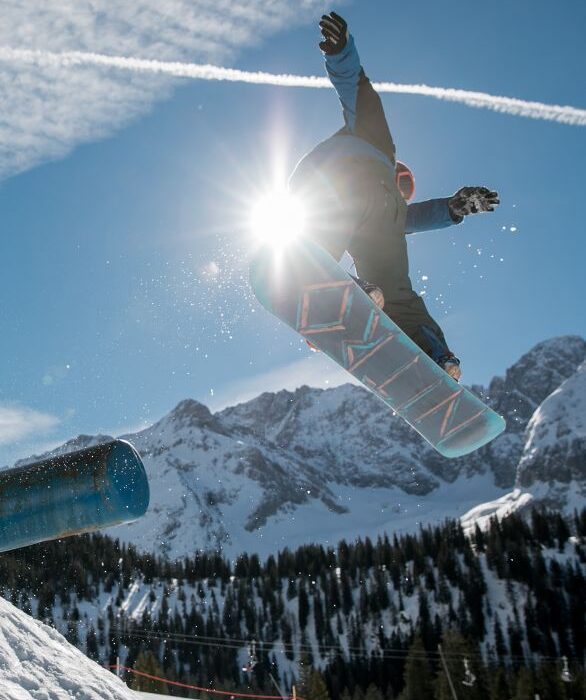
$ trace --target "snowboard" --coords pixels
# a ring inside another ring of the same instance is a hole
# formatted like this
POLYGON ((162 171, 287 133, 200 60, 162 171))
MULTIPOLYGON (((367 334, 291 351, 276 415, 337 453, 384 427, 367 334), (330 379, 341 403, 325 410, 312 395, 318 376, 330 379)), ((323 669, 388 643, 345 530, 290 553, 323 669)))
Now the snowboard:
POLYGON ((473 452, 499 435, 506 428, 504 419, 463 386, 455 381, 418 347, 370 298, 324 249, 307 239, 299 239, 278 250, 266 243, 255 253, 250 265, 250 284, 258 300, 265 308, 342 367, 400 416, 443 456, 453 458, 473 452))
POLYGON ((0 553, 36 543, 91 531, 135 520, 146 512, 149 501, 149 488, 146 473, 139 454, 130 443, 122 440, 114 440, 103 444, 10 469, 0 471, 0 553))

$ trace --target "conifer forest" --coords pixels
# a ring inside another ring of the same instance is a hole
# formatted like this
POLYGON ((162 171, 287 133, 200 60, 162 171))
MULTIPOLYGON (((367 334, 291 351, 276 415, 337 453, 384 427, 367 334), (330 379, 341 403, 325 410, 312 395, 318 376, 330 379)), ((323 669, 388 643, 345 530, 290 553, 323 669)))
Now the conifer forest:
POLYGON ((339 543, 337 547, 305 546, 294 551, 284 550, 262 562, 258 556, 245 554, 230 562, 219 554, 196 552, 175 562, 145 554, 106 536, 93 534, 34 546, 0 556, 0 593, 25 612, 57 628, 67 639, 95 661, 122 675, 130 687, 184 697, 218 697, 195 688, 267 695, 322 700, 443 699, 578 699, 586 698, 586 508, 568 521, 556 513, 535 509, 529 516, 513 515, 467 535, 455 520, 411 534, 339 543))

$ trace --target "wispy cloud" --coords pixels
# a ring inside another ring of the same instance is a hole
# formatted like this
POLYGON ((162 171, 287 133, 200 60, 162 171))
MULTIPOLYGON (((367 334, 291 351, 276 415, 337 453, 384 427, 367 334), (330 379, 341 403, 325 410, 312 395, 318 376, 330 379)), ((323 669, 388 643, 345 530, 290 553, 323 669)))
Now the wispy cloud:
MULTIPOLYGON (((58 53, 41 51, 0 48, 0 60, 38 66, 43 68, 91 66, 116 69, 141 74, 161 75, 202 80, 242 82, 260 85, 270 85, 286 87, 331 88, 329 80, 322 77, 245 71, 206 64, 170 62, 74 51, 58 53)), ((428 96, 441 100, 461 103, 471 107, 484 108, 517 116, 546 120, 580 126, 586 126, 586 110, 568 106, 564 106, 493 95, 481 92, 416 84, 400 84, 389 82, 374 83, 377 91, 428 96)))
POLYGON ((267 372, 238 381, 216 393, 207 397, 203 397, 202 401, 215 411, 253 399, 265 392, 276 392, 284 389, 292 391, 304 385, 326 389, 348 383, 358 383, 354 378, 323 355, 317 353, 302 359, 267 372))
MULTIPOLYGON (((257 43, 264 36, 292 23, 300 23, 314 16, 323 3, 313 0, 136 0, 94 0, 85 3, 78 0, 22 0, 21 2, 3 3, 0 27, 0 45, 58 55, 69 52, 93 52, 97 55, 119 53, 170 62, 192 60, 214 63, 232 61, 239 48, 257 43)), ((155 101, 167 96, 174 83, 172 74, 149 75, 109 70, 95 63, 78 64, 75 69, 58 61, 17 61, 9 49, 0 67, 0 99, 2 106, 0 125, 0 177, 13 175, 48 159, 65 156, 77 144, 111 134, 147 111, 155 101)))
POLYGON ((22 440, 34 438, 46 433, 55 428, 60 422, 59 418, 47 413, 40 412, 26 407, 22 407, 7 405, 0 405, 0 446, 8 445, 22 441, 22 440))

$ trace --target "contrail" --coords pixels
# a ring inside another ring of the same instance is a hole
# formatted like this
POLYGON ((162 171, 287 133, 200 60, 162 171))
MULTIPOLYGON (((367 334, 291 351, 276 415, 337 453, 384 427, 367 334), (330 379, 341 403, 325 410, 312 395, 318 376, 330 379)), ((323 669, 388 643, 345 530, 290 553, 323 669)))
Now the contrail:
MULTIPOLYGON (((205 80, 242 82, 260 85, 271 85, 287 87, 332 88, 329 79, 322 77, 245 71, 209 65, 140 59, 76 51, 58 52, 5 48, 0 48, 0 61, 24 63, 43 67, 92 65, 136 72, 167 75, 177 77, 205 80)), ((484 108, 513 115, 546 120, 578 126, 586 126, 586 110, 568 106, 562 106, 492 95, 487 93, 448 88, 381 82, 373 84, 379 92, 387 92, 420 95, 461 103, 471 107, 484 108)))

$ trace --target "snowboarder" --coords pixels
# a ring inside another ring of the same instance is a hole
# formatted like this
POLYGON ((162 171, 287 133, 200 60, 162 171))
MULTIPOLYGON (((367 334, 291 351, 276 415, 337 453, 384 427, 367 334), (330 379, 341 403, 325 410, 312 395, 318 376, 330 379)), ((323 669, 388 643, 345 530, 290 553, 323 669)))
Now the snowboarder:
POLYGON ((457 381, 460 377, 460 361, 449 349, 442 330, 430 315, 421 297, 413 291, 409 276, 406 238, 405 234, 446 227, 461 222, 467 215, 494 210, 499 201, 497 193, 484 187, 463 187, 451 197, 407 204, 414 194, 414 179, 408 167, 396 160, 394 144, 379 97, 363 70, 353 39, 343 18, 332 12, 322 16, 319 24, 323 40, 318 44, 325 57, 326 70, 342 104, 345 126, 328 139, 319 144, 301 159, 290 178, 290 190, 305 200, 308 210, 308 235, 339 260, 346 249, 353 258, 359 278, 355 278, 373 300, 415 343, 457 381))

